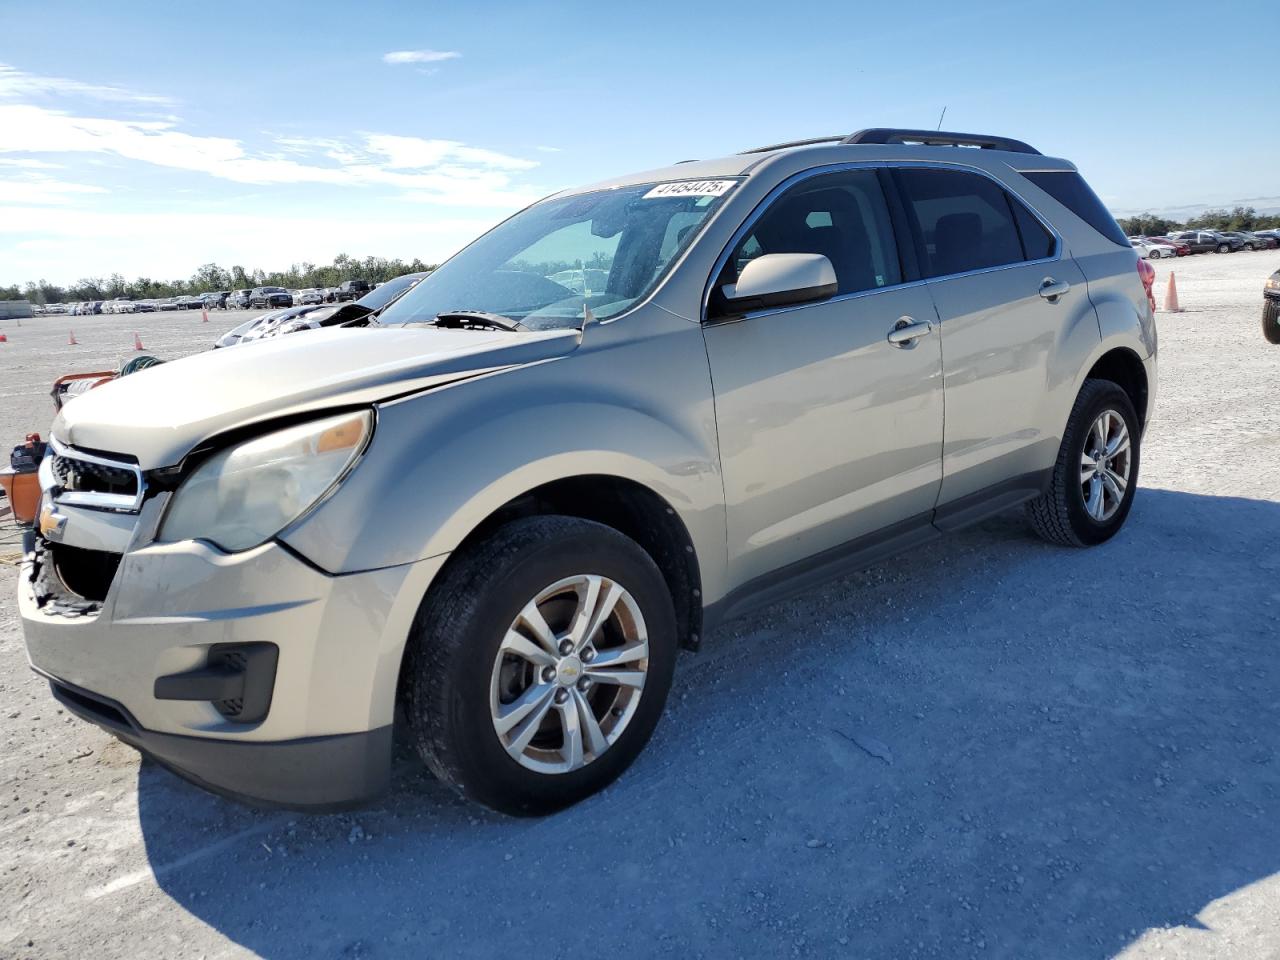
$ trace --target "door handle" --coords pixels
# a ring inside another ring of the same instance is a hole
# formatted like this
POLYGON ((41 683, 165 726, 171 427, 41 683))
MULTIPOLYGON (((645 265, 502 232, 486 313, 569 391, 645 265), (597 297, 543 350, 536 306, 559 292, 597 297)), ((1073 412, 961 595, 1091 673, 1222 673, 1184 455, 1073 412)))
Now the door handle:
POLYGON ((900 348, 913 348, 918 339, 932 332, 933 324, 928 321, 916 321, 912 318, 904 316, 898 319, 893 328, 887 335, 888 342, 900 348))
POLYGON ((1043 281, 1039 289, 1039 293, 1040 297, 1051 303, 1055 303, 1070 290, 1070 284, 1065 281, 1060 281, 1050 277, 1046 277, 1043 281))

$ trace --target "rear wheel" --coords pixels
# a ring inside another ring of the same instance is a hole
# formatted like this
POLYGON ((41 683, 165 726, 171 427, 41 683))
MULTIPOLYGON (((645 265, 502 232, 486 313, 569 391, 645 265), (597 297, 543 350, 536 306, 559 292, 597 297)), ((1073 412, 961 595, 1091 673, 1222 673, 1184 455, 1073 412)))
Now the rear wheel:
POLYGON ((607 786, 629 766, 649 739, 661 715, 672 676, 677 644, 673 605, 662 575, 645 550, 610 527, 575 518, 549 515, 513 521, 484 542, 456 556, 420 610, 410 641, 402 688, 409 723, 419 753, 436 776, 473 800, 511 814, 543 814, 572 804, 607 786))
POLYGON ((1262 328, 1264 337, 1269 343, 1280 344, 1280 301, 1267 298, 1264 302, 1262 328))
POLYGON ((1106 541, 1117 533, 1129 513, 1137 483, 1140 454, 1140 426, 1132 403, 1122 387, 1109 380, 1086 380, 1069 417, 1048 490, 1027 505, 1026 513, 1033 530, 1048 541, 1069 546, 1092 546, 1106 541))
POLYGON ((1148 255, 1148 259, 1158 259, 1162 256, 1161 251, 1157 248, 1153 248, 1148 255))
POLYGON ((1222 243, 1217 246, 1216 252, 1221 253, 1226 253, 1230 252, 1230 245, 1226 243, 1222 243))

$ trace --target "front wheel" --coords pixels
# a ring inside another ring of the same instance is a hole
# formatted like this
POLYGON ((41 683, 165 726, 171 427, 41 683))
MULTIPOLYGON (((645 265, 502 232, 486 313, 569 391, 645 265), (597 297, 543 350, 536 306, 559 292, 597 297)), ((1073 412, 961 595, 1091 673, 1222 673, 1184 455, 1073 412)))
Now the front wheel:
POLYGON ((433 774, 468 797, 507 814, 545 814, 575 803, 608 785, 630 765, 649 739, 661 715, 671 681, 677 646, 673 605, 663 577, 649 555, 633 541, 609 527, 574 517, 544 516, 517 520, 498 529, 489 539, 456 555, 420 610, 410 638, 401 690, 415 744, 433 774))
POLYGON ((1264 302, 1262 328, 1264 337, 1269 343, 1280 344, 1280 301, 1268 299, 1264 302))
POLYGON ((1131 399, 1119 385, 1109 380, 1087 379, 1077 398, 1066 427, 1048 489, 1041 496, 1027 503, 1026 513, 1033 530, 1047 541, 1069 546, 1091 546, 1107 541, 1119 531, 1129 513, 1137 484, 1140 454, 1140 426, 1131 399))

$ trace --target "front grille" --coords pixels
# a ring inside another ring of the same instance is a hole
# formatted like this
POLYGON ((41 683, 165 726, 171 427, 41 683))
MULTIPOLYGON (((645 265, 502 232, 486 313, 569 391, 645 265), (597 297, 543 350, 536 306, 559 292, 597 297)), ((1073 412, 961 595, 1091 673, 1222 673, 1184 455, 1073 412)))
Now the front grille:
POLYGON ((113 466, 95 461, 84 460, 68 454, 52 454, 51 459, 52 474, 58 487, 67 492, 99 493, 135 497, 138 493, 138 476, 135 470, 122 466, 113 466))

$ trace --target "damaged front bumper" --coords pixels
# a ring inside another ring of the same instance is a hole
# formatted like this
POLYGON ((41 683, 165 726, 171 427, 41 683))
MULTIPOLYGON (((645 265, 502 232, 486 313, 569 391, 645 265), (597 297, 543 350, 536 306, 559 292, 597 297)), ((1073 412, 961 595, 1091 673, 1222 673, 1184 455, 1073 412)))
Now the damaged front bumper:
POLYGON ((303 808, 333 808, 360 803, 385 789, 389 776, 392 722, 401 655, 418 604, 445 557, 359 573, 331 576, 276 542, 231 555, 197 541, 133 545, 119 557, 102 600, 86 602, 67 591, 55 568, 59 545, 32 534, 19 579, 19 604, 31 667, 50 680, 55 696, 73 713, 100 726, 202 786, 246 800, 303 808), (270 651, 267 657, 240 657, 248 651, 270 651))

